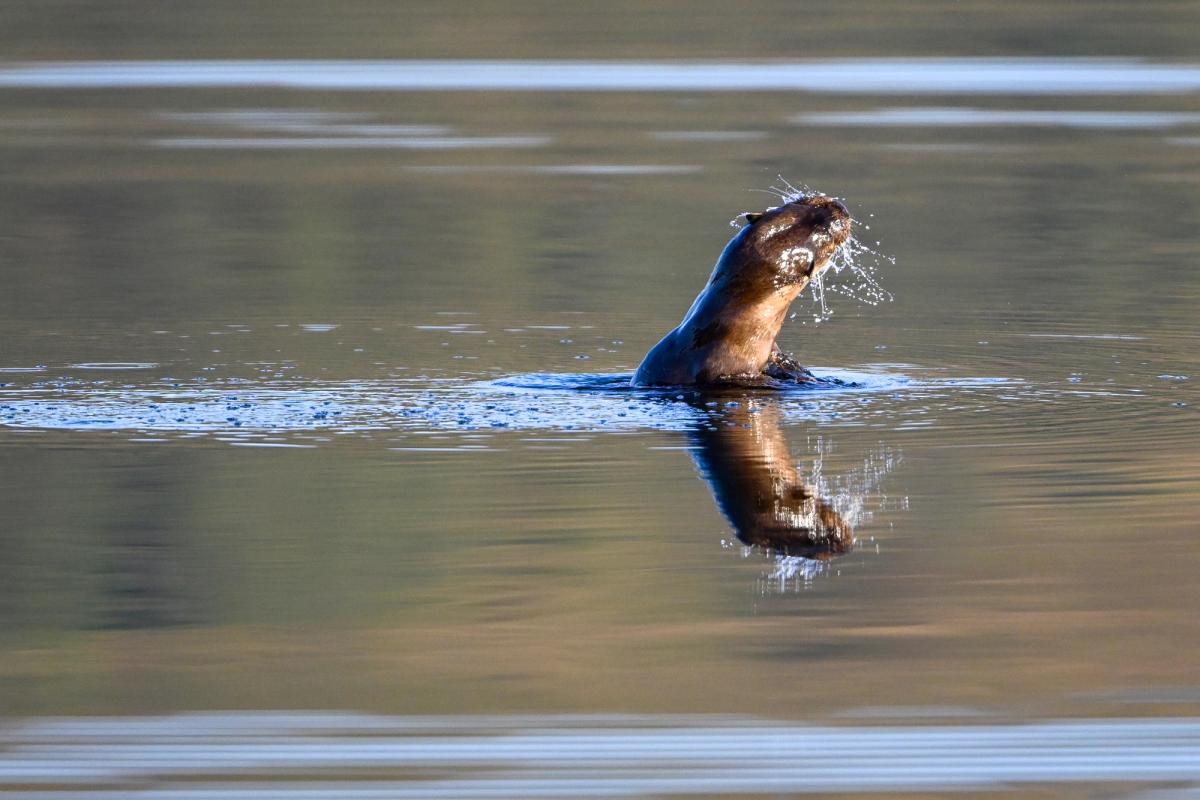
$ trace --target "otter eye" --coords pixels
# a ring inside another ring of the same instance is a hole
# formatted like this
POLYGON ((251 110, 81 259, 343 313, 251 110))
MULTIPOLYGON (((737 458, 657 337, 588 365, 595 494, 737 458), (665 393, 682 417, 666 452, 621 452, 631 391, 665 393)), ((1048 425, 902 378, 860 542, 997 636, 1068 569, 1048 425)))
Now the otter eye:
POLYGON ((748 224, 752 225, 759 219, 764 216, 764 212, 747 212, 743 215, 748 224))

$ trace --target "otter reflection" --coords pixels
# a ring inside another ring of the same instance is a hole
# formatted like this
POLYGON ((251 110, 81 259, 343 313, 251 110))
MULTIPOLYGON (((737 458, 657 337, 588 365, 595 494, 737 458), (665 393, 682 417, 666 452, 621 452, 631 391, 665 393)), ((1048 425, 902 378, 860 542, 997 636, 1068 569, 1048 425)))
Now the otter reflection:
POLYGON ((735 405, 731 402, 710 417, 710 424, 696 429, 690 434, 697 468, 708 483, 719 508, 732 525, 737 536, 744 544, 766 548, 778 554, 815 559, 825 559, 848 552, 854 546, 854 532, 849 522, 801 478, 782 431, 779 404, 742 397, 735 405))

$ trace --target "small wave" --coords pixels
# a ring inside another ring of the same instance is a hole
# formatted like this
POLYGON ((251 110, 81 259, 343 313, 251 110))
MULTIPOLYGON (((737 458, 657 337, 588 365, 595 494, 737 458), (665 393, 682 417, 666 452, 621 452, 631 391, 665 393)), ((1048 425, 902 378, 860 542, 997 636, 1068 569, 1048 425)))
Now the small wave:
POLYGON ((801 114, 792 117, 792 122, 807 126, 862 127, 1056 127, 1094 129, 1160 129, 1200 124, 1200 114, 1192 112, 1126 111, 1086 111, 964 108, 952 107, 890 107, 860 112, 821 112, 801 114))
POLYGON ((172 137, 153 139, 148 142, 155 147, 171 149, 256 150, 305 150, 314 149, 351 150, 377 149, 444 150, 531 148, 541 147, 551 142, 551 138, 546 136, 445 137, 323 136, 298 136, 294 137, 172 137))
POLYGON ((82 362, 69 364, 69 368, 87 370, 111 370, 115 371, 128 370, 141 370, 157 368, 160 365, 155 362, 82 362))
POLYGON ((635 391, 630 384, 634 373, 610 373, 596 374, 582 373, 570 374, 548 373, 528 373, 482 382, 476 385, 483 387, 493 386, 504 388, 528 389, 538 391, 607 391, 630 392, 635 391))
POLYGON ((1140 341, 1147 339, 1148 337, 1135 335, 1102 333, 1092 334, 1041 333, 1026 333, 1024 334, 1017 334, 1030 338, 1063 339, 1090 340, 1107 340, 1140 341))
POLYGON ((902 375, 843 370, 819 370, 819 383, 793 384, 779 383, 758 388, 732 386, 713 389, 699 389, 695 387, 632 387, 633 373, 584 373, 570 374, 548 373, 529 373, 480 382, 478 386, 545 391, 622 392, 647 396, 671 396, 681 399, 685 397, 743 391, 759 391, 778 392, 790 395, 848 391, 869 391, 890 390, 911 384, 911 379, 902 375))

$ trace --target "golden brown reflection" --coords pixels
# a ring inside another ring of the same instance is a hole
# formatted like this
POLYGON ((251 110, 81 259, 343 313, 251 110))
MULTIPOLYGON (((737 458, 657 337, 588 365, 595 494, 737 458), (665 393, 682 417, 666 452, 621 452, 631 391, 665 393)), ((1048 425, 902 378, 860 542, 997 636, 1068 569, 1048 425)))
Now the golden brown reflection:
POLYGON ((707 482, 720 509, 732 525, 737 536, 744 544, 765 548, 782 555, 824 559, 848 552, 854 546, 854 532, 851 525, 811 483, 806 483, 783 435, 780 409, 777 403, 758 399, 728 402, 713 424, 695 430, 692 436, 697 467, 707 482))

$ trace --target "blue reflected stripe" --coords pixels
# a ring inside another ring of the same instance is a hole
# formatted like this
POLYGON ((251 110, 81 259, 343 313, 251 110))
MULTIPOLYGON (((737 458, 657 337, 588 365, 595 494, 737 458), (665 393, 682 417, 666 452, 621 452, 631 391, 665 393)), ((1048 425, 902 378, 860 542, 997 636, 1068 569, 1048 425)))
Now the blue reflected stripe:
POLYGON ((790 91, 893 94, 993 93, 1031 95, 1192 93, 1200 90, 1200 64, 1155 64, 1136 59, 834 59, 821 61, 770 63, 736 62, 526 61, 386 60, 380 61, 290 60, 204 60, 28 62, 0 66, 0 88, 97 88, 276 87, 330 90, 389 90, 422 91, 487 90, 524 91, 790 91))

